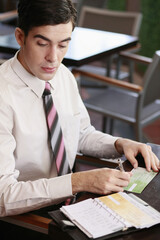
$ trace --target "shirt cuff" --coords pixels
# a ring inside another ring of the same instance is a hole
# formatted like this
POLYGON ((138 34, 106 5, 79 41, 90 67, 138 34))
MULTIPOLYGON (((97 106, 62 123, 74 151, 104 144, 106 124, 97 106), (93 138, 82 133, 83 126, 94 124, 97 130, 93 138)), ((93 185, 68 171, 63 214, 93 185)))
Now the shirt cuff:
POLYGON ((71 178, 71 174, 66 174, 68 175, 65 175, 49 179, 49 186, 48 191, 49 189, 49 194, 53 200, 58 200, 66 198, 73 196, 72 193, 72 187, 71 178))
POLYGON ((119 140, 119 137, 112 137, 106 134, 103 138, 100 139, 99 143, 101 150, 98 157, 106 158, 108 159, 112 158, 113 159, 117 158, 121 156, 122 155, 118 153, 115 147, 115 143, 118 138, 119 140))

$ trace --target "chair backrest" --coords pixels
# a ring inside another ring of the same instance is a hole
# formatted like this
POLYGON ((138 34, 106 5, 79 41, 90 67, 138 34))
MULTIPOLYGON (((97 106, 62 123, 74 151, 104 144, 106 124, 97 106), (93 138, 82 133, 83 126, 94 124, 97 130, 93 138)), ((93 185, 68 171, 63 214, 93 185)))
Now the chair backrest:
POLYGON ((142 104, 143 106, 147 105, 152 102, 153 102, 157 99, 159 99, 160 101, 160 50, 159 50, 155 52, 152 63, 150 64, 145 73, 143 81, 144 83, 143 93, 142 100, 142 104))
POLYGON ((8 22, 12 20, 17 19, 18 15, 17 10, 11 10, 13 11, 9 11, 4 13, 0 13, 0 22, 8 22))
POLYGON ((89 6, 93 7, 102 8, 106 6, 107 4, 107 0, 77 0, 82 8, 84 6, 89 6))
POLYGON ((17 19, 18 13, 17 15, 17 10, 11 10, 13 11, 3 12, 5 13, 0 13, 0 35, 5 35, 12 34, 16 31, 15 30, 17 19))
POLYGON ((109 0, 71 0, 75 3, 76 1, 75 7, 76 5, 78 16, 78 20, 79 22, 79 18, 83 7, 86 6, 94 7, 99 8, 105 8, 107 4, 107 1, 109 0))
POLYGON ((17 0, 0 0, 0 12, 5 12, 10 11, 16 9, 17 4, 17 0))
POLYGON ((130 12, 114 11, 105 9, 101 9, 92 7, 84 6, 81 11, 79 22, 78 26, 82 27, 91 28, 108 31, 126 34, 134 36, 138 36, 142 19, 142 14, 138 12, 130 12))

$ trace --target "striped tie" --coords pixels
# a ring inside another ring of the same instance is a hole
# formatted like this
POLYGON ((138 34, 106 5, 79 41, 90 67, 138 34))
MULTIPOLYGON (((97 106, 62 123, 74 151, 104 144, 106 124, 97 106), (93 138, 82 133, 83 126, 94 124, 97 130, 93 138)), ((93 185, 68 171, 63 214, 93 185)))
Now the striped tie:
POLYGON ((47 123, 49 131, 49 133, 51 141, 51 145, 53 153, 54 159, 56 162, 56 164, 58 176, 63 175, 64 175, 71 172, 68 162, 66 158, 66 152, 63 139, 62 131, 59 123, 58 116, 55 106, 54 106, 52 97, 50 89, 50 83, 46 82, 45 89, 43 94, 44 104, 46 115, 47 123))

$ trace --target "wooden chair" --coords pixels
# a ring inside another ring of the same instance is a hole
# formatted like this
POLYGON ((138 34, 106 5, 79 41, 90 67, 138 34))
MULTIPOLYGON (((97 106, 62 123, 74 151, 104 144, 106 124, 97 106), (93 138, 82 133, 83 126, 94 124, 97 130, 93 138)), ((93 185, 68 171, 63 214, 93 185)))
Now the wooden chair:
MULTIPOLYGON (((141 62, 142 63, 148 63, 149 65, 145 73, 143 80, 143 87, 134 84, 119 80, 110 78, 104 76, 91 73, 76 69, 72 71, 75 75, 88 76, 94 80, 104 82, 108 87, 102 90, 94 96, 84 101, 85 105, 88 109, 102 114, 105 123, 106 117, 110 117, 112 119, 117 119, 123 121, 132 125, 135 129, 136 141, 142 141, 142 128, 147 125, 151 123, 160 117, 160 51, 156 51, 153 60, 149 58, 136 55, 137 54, 126 53, 126 59, 129 59, 141 62)), ((112 133, 113 127, 112 125, 109 133, 112 133)), ((104 123, 104 127, 103 131, 105 131, 106 127, 104 123)))
POLYGON ((17 10, 10 10, 12 11, 3 12, 5 13, 0 13, 0 22, 7 22, 12 20, 16 18, 17 18, 17 10))
POLYGON ((17 16, 17 11, 15 10, 11 10, 13 11, 3 12, 5 13, 0 13, 0 35, 5 35, 14 33, 15 28, 16 27, 11 24, 10 23, 11 21, 16 20, 17 16))
MULTIPOLYGON (((90 28, 114 32, 131 35, 134 36, 138 36, 141 24, 142 19, 142 15, 141 13, 133 12, 111 11, 112 10, 103 9, 92 7, 84 6, 82 9, 78 25, 80 27, 90 28)), ((121 63, 120 58, 116 67, 117 68, 116 70, 112 68, 113 59, 117 59, 118 55, 113 55, 107 59, 103 59, 103 67, 96 67, 93 65, 86 65, 80 68, 81 70, 85 70, 91 72, 95 72, 99 74, 113 77, 121 80, 127 77, 128 77, 128 72, 124 72, 120 71, 121 63)), ((139 44, 136 48, 130 49, 130 51, 135 52, 139 50, 140 46, 139 44)), ((130 69, 130 82, 132 82, 132 74, 133 70, 130 69)), ((85 81, 84 80, 81 84, 85 86, 85 81)), ((131 67, 133 68, 132 64, 131 67)))

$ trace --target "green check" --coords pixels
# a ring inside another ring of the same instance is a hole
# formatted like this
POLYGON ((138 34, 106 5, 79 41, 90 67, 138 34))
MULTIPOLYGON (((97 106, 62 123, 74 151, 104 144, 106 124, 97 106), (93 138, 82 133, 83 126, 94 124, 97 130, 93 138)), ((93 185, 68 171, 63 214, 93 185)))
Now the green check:
POLYGON ((130 182, 128 186, 123 189, 130 192, 141 193, 144 189, 155 176, 156 176, 157 172, 152 171, 148 172, 145 168, 139 167, 137 168, 132 170, 133 175, 132 176, 130 180, 130 182))

